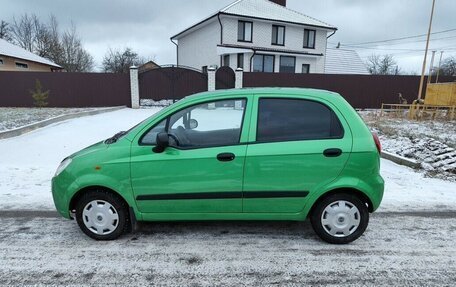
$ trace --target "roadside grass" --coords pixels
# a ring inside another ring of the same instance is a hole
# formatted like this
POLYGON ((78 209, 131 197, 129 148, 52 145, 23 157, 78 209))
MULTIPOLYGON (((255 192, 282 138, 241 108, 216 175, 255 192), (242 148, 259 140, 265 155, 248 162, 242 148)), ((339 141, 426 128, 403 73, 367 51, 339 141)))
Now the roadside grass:
POLYGON ((456 181, 456 121, 452 121, 441 119, 410 120, 405 117, 399 117, 392 113, 382 116, 378 110, 371 110, 369 111, 360 111, 359 113, 366 123, 373 131, 378 133, 384 150, 409 158, 417 160, 421 163, 421 168, 424 170, 427 177, 440 178, 448 180, 456 181))

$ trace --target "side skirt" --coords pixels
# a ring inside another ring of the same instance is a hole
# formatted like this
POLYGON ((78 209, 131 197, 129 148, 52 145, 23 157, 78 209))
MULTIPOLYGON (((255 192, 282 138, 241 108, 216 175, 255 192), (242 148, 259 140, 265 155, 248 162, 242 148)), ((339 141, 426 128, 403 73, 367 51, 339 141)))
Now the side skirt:
POLYGON ((286 214, 280 213, 142 213, 143 221, 199 221, 222 220, 250 220, 255 221, 255 220, 278 221, 305 221, 307 214, 301 213, 290 213, 286 214))

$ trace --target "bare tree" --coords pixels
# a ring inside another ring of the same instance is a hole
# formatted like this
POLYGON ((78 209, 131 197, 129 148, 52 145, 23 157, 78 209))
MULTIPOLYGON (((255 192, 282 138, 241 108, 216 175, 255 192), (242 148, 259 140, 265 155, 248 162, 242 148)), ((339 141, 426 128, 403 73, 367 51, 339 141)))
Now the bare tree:
POLYGON ((77 34, 76 29, 73 23, 70 29, 64 32, 62 36, 61 46, 62 50, 62 59, 59 63, 66 71, 71 72, 85 72, 92 71, 94 63, 93 58, 82 46, 81 40, 77 34))
POLYGON ((67 30, 62 33, 59 32, 59 27, 57 19, 54 15, 50 15, 48 23, 43 22, 34 14, 24 14, 19 19, 13 18, 13 24, 11 29, 14 42, 23 48, 27 50, 49 59, 60 65, 68 72, 84 72, 91 71, 94 65, 92 56, 83 48, 80 37, 78 35, 74 24, 67 30))
POLYGON ((51 59, 50 50, 51 35, 48 26, 45 24, 40 22, 38 18, 34 17, 34 28, 33 51, 34 52, 40 56, 43 57, 51 59))
POLYGON ((0 23, 0 38, 5 40, 9 42, 11 42, 12 41, 11 30, 9 23, 3 20, 1 20, 0 23))
POLYGON ((449 76, 456 76, 456 57, 452 56, 451 57, 447 57, 443 62, 440 69, 440 75, 449 76))
POLYGON ((60 38, 59 28, 57 20, 55 16, 51 14, 49 18, 49 20, 48 29, 50 38, 49 41, 49 48, 48 46, 49 51, 48 53, 50 59, 57 63, 63 58, 63 51, 60 38))
POLYGON ((32 14, 31 15, 27 14, 22 15, 19 19, 13 18, 13 22, 11 28, 12 36, 15 43, 21 47, 29 51, 33 52, 35 36, 34 29, 35 25, 36 15, 32 14))
POLYGON ((145 58, 138 56, 138 54, 128 47, 123 50, 114 50, 110 48, 106 53, 103 59, 102 65, 104 72, 119 73, 128 73, 130 67, 134 65, 139 66, 143 64, 147 61, 145 58))
POLYGON ((397 75, 401 73, 401 71, 392 55, 382 55, 384 56, 372 54, 374 55, 369 56, 367 61, 366 64, 369 72, 374 75, 397 75))

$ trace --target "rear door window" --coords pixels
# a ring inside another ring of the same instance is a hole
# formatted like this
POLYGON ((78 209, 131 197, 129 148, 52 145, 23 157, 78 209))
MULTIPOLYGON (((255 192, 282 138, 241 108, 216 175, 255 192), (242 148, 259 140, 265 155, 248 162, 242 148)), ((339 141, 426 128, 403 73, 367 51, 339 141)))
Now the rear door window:
POLYGON ((295 141, 300 140, 308 140, 331 139, 342 138, 344 133, 342 126, 336 114, 329 107, 322 103, 310 100, 296 99, 260 98, 258 107, 257 142, 295 141))

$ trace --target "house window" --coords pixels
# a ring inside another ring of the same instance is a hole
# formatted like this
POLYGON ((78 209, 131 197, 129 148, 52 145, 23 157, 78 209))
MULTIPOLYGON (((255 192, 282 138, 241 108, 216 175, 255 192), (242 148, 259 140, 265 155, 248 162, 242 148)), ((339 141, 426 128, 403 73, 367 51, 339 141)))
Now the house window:
POLYGON ((237 68, 245 69, 244 68, 244 54, 242 53, 238 53, 237 56, 237 68))
POLYGON ((3 59, 0 59, 0 65, 3 65, 4 64, 3 59))
POLYGON ((28 68, 28 64, 19 62, 17 62, 15 63, 16 67, 17 68, 26 69, 28 68))
POLYGON ((253 72, 274 72, 274 59, 275 59, 274 55, 266 55, 256 54, 253 58, 253 72))
POLYGON ((295 70, 296 58, 291 56, 280 56, 280 67, 279 71, 282 73, 295 73, 295 70))
POLYGON ((238 23, 238 41, 245 42, 252 42, 253 26, 253 22, 243 21, 240 20, 238 23))
POLYGON ((285 26, 272 25, 272 45, 277 45, 284 46, 285 40, 285 26))
POLYGON ((207 74, 208 72, 208 66, 202 66, 202 72, 203 74, 207 74))
POLYGON ((223 60, 223 66, 230 66, 230 55, 228 54, 229 55, 224 55, 223 60))
POLYGON ((310 73, 310 64, 302 64, 302 73, 306 74, 310 73))
POLYGON ((303 47, 305 48, 309 48, 314 49, 315 47, 315 40, 316 32, 315 30, 305 29, 304 30, 304 43, 303 47))

